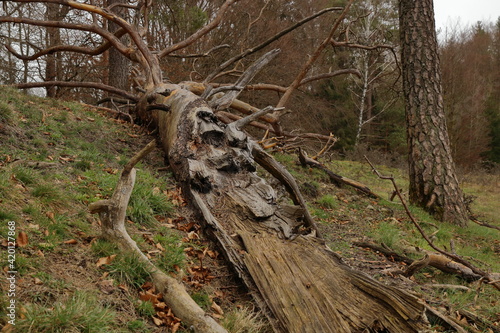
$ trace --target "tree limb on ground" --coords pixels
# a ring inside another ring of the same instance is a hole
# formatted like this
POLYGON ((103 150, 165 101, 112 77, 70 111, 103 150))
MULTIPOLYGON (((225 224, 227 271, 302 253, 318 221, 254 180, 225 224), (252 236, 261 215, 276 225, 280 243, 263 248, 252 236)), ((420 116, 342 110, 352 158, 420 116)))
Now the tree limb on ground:
MULTIPOLYGON (((403 262, 408 265, 409 265, 406 270, 398 272, 407 277, 413 276, 417 271, 426 267, 430 266, 449 274, 453 274, 461 277, 468 281, 475 281, 481 278, 482 276, 474 273, 471 269, 450 259, 445 256, 427 251, 424 251, 424 257, 419 260, 414 260, 404 255, 397 253, 386 246, 382 246, 369 242, 362 242, 358 241, 353 243, 353 245, 363 248, 368 248, 382 254, 388 258, 396 261, 403 262)), ((422 253, 423 249, 415 250, 407 249, 417 254, 422 253)))
POLYGON ((325 166, 319 162, 309 157, 305 151, 299 148, 299 160, 302 166, 304 167, 308 166, 319 169, 325 172, 329 177, 332 183, 338 186, 347 185, 353 187, 357 190, 371 197, 375 198, 379 198, 379 196, 373 192, 365 185, 361 183, 342 176, 335 173, 330 170, 325 166))
POLYGON ((170 307, 174 313, 197 332, 204 333, 223 333, 227 331, 223 328, 211 317, 203 311, 189 295, 182 284, 156 267, 142 252, 138 247, 135 241, 131 238, 126 230, 125 225, 126 212, 129 200, 135 183, 136 171, 134 167, 140 160, 156 147, 156 143, 154 139, 143 149, 132 158, 125 166, 111 198, 107 200, 100 200, 89 205, 90 212, 94 214, 98 212, 102 225, 102 231, 105 238, 117 244, 126 251, 130 252, 137 256, 138 260, 145 264, 151 275, 154 284, 158 292, 162 293, 166 303, 170 307))
POLYGON ((500 281, 498 277, 499 273, 490 273, 486 272, 481 269, 476 267, 466 260, 459 256, 448 252, 443 250, 436 246, 433 242, 427 235, 411 213, 406 202, 400 192, 396 184, 393 176, 382 176, 365 155, 365 158, 372 168, 372 169, 377 176, 382 179, 387 179, 391 181, 396 192, 399 198, 405 209, 407 215, 410 219, 414 225, 431 248, 450 259, 470 269, 473 273, 482 277, 485 281, 487 283, 491 285, 498 290, 500 290, 500 281))

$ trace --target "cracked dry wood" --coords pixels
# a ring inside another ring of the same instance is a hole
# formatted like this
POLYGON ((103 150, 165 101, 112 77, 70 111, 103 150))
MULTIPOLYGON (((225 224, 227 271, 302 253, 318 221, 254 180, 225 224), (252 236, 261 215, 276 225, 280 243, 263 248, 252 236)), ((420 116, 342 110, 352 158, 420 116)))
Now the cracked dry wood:
POLYGON ((170 111, 156 113, 162 143, 175 176, 182 187, 184 196, 205 226, 206 232, 216 240, 232 265, 272 324, 275 332, 354 332, 386 328, 388 332, 416 332, 427 328, 423 305, 413 296, 403 291, 383 285, 371 278, 349 268, 311 231, 314 225, 293 179, 285 175, 284 168, 244 135, 231 135, 230 139, 225 131, 226 127, 217 120, 204 101, 179 85, 164 85, 169 94, 157 95, 156 103, 165 104, 170 111), (295 205, 281 205, 273 188, 263 179, 256 174, 256 161, 286 185, 295 205))

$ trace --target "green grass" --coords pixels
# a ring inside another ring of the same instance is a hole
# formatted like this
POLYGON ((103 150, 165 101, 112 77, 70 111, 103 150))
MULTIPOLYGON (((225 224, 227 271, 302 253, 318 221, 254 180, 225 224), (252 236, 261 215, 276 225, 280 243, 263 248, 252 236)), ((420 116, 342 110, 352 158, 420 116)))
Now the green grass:
POLYGON ((151 332, 147 327, 147 324, 142 320, 135 320, 127 322, 127 326, 128 330, 132 332, 142 333, 146 333, 151 332))
POLYGON ((147 281, 151 280, 151 273, 148 268, 143 262, 138 259, 136 255, 130 254, 119 254, 115 259, 107 268, 111 275, 116 278, 120 281, 138 289, 147 281))
POLYGON ((321 206, 327 209, 334 209, 338 206, 338 202, 337 198, 329 194, 325 194, 327 195, 324 195, 318 199, 317 198, 317 203, 321 206))
POLYGON ((400 232, 398 226, 393 223, 388 223, 390 222, 382 221, 378 226, 372 233, 371 236, 379 243, 383 243, 389 247, 393 249, 398 249, 397 244, 400 240, 400 232))
POLYGON ((26 305, 24 314, 25 318, 19 320, 16 324, 16 328, 18 332, 35 333, 52 333, 83 332, 104 333, 112 331, 112 325, 115 319, 115 314, 111 309, 103 307, 99 302, 96 296, 83 292, 75 292, 72 296, 65 300, 54 303, 56 304, 44 306, 36 304, 26 305))
POLYGON ((166 232, 160 233, 153 236, 153 240, 157 243, 160 243, 165 250, 156 260, 156 265, 161 269, 166 272, 175 272, 179 268, 183 268, 185 264, 186 258, 184 251, 185 246, 178 234, 168 230, 166 232))
POLYGON ((91 248, 94 254, 99 257, 106 257, 110 256, 119 252, 118 246, 114 243, 108 241, 101 238, 98 239, 92 243, 91 248))
POLYGON ((59 190, 59 189, 52 185, 46 184, 40 184, 33 188, 31 192, 31 194, 35 197, 41 198, 42 199, 46 202, 52 202, 57 200, 61 198, 61 194, 59 190))
POLYGON ((14 120, 14 116, 12 108, 12 106, 6 102, 2 100, 0 102, 0 124, 1 122, 6 123, 12 123, 14 120))
POLYGON ((13 170, 13 173, 17 180, 21 182, 26 186, 28 186, 36 184, 38 179, 40 178, 40 175, 35 171, 31 168, 22 167, 18 167, 13 170))
POLYGON ((156 314, 156 311, 152 302, 148 301, 139 301, 137 305, 136 309, 140 316, 146 317, 150 317, 156 314))
POLYGON ((212 303, 209 296, 206 292, 202 291, 201 291, 191 294, 191 298, 204 310, 207 311, 210 307, 212 303))
POLYGON ((161 182, 161 178, 159 179, 148 173, 147 174, 139 170, 137 177, 140 181, 137 182, 132 192, 127 212, 131 220, 141 225, 150 226, 154 226, 156 222, 155 215, 167 216, 171 215, 173 211, 173 206, 161 189, 165 187, 165 184, 161 182))

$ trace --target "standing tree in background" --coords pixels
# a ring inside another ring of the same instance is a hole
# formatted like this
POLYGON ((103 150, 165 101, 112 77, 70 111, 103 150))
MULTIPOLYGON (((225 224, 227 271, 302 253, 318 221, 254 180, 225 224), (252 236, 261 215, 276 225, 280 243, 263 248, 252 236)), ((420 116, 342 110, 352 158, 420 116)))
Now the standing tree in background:
POLYGON ((400 0, 399 7, 403 76, 403 88, 405 100, 409 154, 409 176, 410 180, 409 195, 412 203, 422 207, 439 219, 445 221, 464 226, 467 222, 467 211, 462 193, 456 176, 455 167, 452 157, 444 111, 442 94, 440 64, 437 49, 437 39, 435 30, 433 0, 416 1, 412 0, 400 0))
MULTIPOLYGON (((125 91, 129 91, 129 78, 128 80, 130 61, 115 48, 110 48, 109 52, 108 71, 108 84, 114 87, 125 91)), ((123 17, 127 14, 124 6, 128 2, 125 0, 108 0, 108 4, 118 16, 123 17)), ((120 29, 119 25, 113 22, 109 22, 109 30, 111 33, 115 33, 120 29)), ((122 43, 126 43, 126 37, 125 36, 120 39, 122 43)))

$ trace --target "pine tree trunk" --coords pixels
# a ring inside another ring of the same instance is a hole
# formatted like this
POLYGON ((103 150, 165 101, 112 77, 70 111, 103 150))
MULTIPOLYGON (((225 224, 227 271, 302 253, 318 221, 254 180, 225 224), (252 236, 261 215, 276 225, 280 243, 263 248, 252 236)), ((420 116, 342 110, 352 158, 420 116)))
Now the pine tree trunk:
MULTIPOLYGON (((129 73, 130 61, 115 48, 111 48, 109 51, 108 66, 108 85, 127 91, 129 90, 129 79, 128 77, 129 73)), ((108 6, 115 5, 113 8, 113 12, 123 17, 126 13, 125 9, 116 5, 128 3, 126 0, 108 0, 108 6)), ((109 32, 114 33, 120 28, 116 23, 109 21, 109 32)), ((122 43, 126 37, 122 37, 121 39, 122 43)))
POLYGON ((412 0, 400 0, 399 7, 403 73, 403 86, 405 98, 409 152, 410 202, 422 207, 439 219, 463 226, 467 223, 467 213, 462 193, 456 176, 455 167, 452 157, 444 111, 442 95, 440 66, 437 49, 437 43, 434 20, 433 1, 429 0, 416 1, 412 0))
MULTIPOLYGON (((60 65, 56 54, 48 54, 46 59, 45 76, 45 81, 55 81, 59 79, 61 75, 58 75, 58 66, 60 65)), ((47 27, 46 36, 46 44, 48 48, 56 46, 61 44, 60 33, 60 29, 52 27, 47 27)), ((53 3, 47 3, 46 8, 46 14, 47 20, 52 21, 56 21, 60 19, 60 5, 53 3)), ((47 87, 46 91, 47 97, 53 98, 57 97, 57 93, 58 87, 54 86, 50 86, 52 87, 47 87)))

